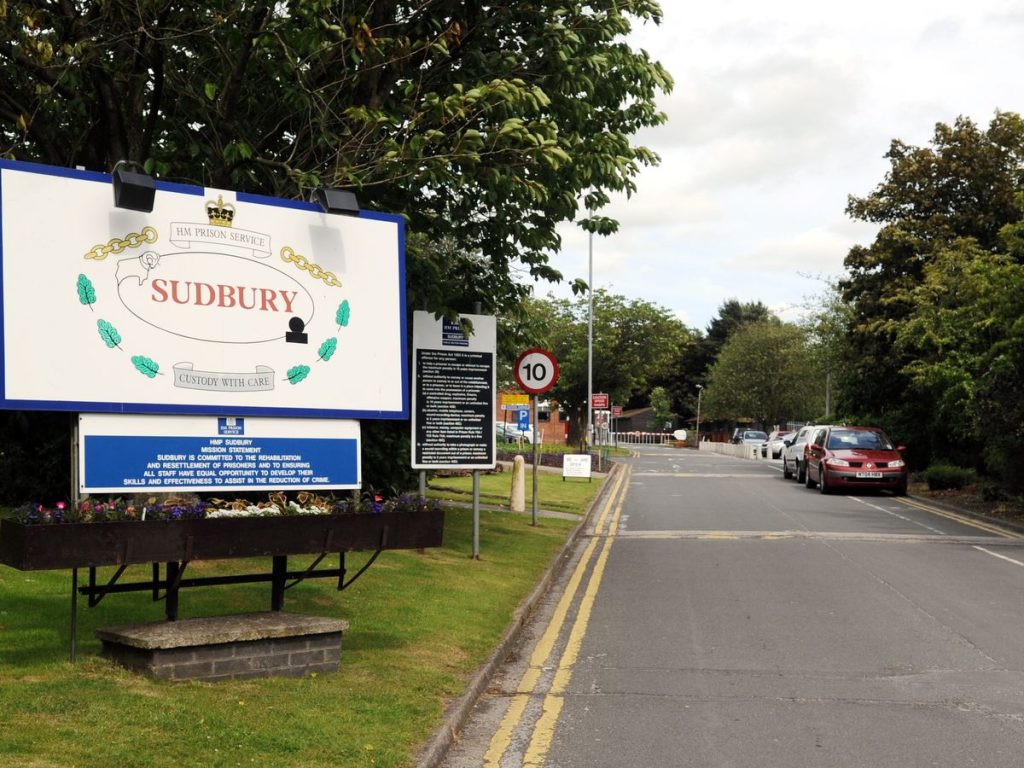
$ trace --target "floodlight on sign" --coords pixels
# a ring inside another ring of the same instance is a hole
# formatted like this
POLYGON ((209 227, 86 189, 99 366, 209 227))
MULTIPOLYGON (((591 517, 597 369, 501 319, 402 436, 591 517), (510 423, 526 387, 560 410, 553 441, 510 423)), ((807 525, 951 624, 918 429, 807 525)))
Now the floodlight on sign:
POLYGON ((153 210, 155 195, 155 183, 153 178, 146 174, 133 170, 129 170, 128 166, 135 164, 120 160, 115 166, 111 175, 115 207, 149 213, 153 210))
POLYGON ((349 191, 323 187, 315 189, 314 199, 326 213, 349 215, 358 215, 360 209, 356 195, 349 191))

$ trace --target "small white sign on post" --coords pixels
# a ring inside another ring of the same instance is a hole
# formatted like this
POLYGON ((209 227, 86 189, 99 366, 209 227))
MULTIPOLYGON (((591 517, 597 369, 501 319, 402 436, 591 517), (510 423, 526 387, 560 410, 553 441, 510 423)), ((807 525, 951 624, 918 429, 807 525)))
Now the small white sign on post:
POLYGON ((591 456, 588 454, 567 454, 563 456, 563 481, 569 477, 575 477, 591 479, 591 456))

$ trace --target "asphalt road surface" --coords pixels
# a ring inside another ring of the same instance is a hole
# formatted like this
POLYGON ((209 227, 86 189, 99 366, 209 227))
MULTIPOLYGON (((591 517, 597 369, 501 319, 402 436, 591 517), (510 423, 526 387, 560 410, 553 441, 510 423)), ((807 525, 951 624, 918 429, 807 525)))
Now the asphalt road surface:
POLYGON ((689 450, 642 448, 595 511, 574 557, 524 633, 523 642, 489 687, 444 763, 447 768, 546 766, 573 768, 682 766, 736 768, 982 766, 986 768, 1024 767, 1024 537, 907 499, 887 495, 823 496, 782 478, 780 462, 745 460, 689 450))

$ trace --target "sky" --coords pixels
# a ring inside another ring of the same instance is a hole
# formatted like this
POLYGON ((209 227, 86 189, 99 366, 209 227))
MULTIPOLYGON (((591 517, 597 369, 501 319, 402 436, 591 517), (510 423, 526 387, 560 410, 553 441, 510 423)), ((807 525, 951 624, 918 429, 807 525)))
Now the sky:
MULTIPOLYGON (((668 122, 637 134, 634 141, 659 153, 661 165, 643 170, 635 181, 639 190, 628 199, 618 196, 604 212, 621 222, 617 234, 593 238, 593 287, 663 306, 690 327, 705 329, 725 300, 760 301, 785 320, 797 321, 831 281, 843 274, 843 259, 852 245, 871 243, 878 227, 845 216, 848 195, 866 196, 883 180, 889 165, 884 156, 894 138, 916 146, 927 146, 938 122, 948 124, 965 115, 984 128, 999 110, 1024 113, 1024 4, 1017 0, 867 0, 838 4, 807 0, 718 0, 708 3, 662 0, 663 22, 637 29, 630 41, 662 63, 674 78, 674 90, 657 101, 668 122)), ((551 262, 569 280, 589 277, 588 235, 575 224, 559 228, 564 243, 551 262)), ((541 285, 538 294, 568 295, 566 288, 541 285)))

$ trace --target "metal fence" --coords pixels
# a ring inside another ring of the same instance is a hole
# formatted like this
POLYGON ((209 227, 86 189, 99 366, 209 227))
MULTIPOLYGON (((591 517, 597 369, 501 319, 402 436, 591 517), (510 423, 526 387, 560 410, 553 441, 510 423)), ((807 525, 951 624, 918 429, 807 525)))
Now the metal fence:
POLYGON ((613 445, 667 444, 677 442, 672 433, 656 432, 635 432, 617 432, 611 433, 611 441, 613 445))

